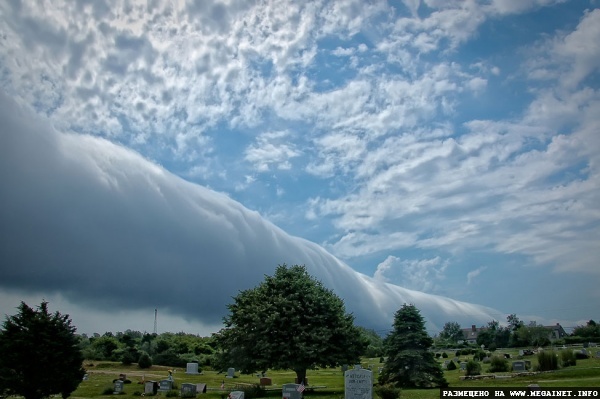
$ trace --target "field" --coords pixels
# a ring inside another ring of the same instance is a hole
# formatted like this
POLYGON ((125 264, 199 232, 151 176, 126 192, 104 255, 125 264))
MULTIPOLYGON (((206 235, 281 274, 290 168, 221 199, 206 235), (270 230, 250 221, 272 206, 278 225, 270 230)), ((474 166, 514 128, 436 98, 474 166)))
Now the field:
MULTIPOLYGON (((577 365, 555 371, 502 379, 463 380, 459 378, 465 374, 459 370, 445 371, 446 378, 452 387, 524 387, 530 384, 538 384, 543 387, 600 387, 600 358, 590 358, 586 360, 578 360, 577 365)), ((71 396, 75 398, 99 398, 116 396, 111 394, 102 394, 113 386, 112 382, 123 372, 132 383, 124 385, 124 394, 118 396, 124 398, 137 398, 144 390, 144 386, 138 382, 152 380, 157 381, 168 378, 169 367, 155 366, 142 371, 136 365, 124 366, 116 362, 86 362, 85 367, 88 373, 89 379, 82 382, 77 390, 71 396)), ((235 378, 225 378, 225 374, 205 369, 201 375, 186 375, 184 369, 177 369, 172 372, 177 388, 182 383, 206 383, 208 390, 206 394, 200 394, 196 397, 203 399, 223 399, 230 392, 245 384, 258 384, 259 378, 255 375, 241 375, 237 372, 235 378), (219 389, 224 381, 225 389, 219 389)), ((307 374, 309 386, 319 387, 311 391, 305 391, 305 398, 328 399, 344 399, 344 380, 341 368, 330 369, 309 370, 307 374)), ((287 370, 269 370, 266 376, 272 379, 273 385, 269 387, 266 396, 276 398, 281 397, 281 385, 294 382, 295 373, 287 370)), ((402 390, 401 399, 428 399, 439 398, 439 389, 427 390, 402 390)), ((362 367, 372 366, 374 382, 377 382, 379 359, 363 359, 362 367)), ((536 356, 525 357, 535 366, 536 356)), ((469 360, 472 356, 460 356, 461 361, 469 360)), ((484 364, 482 374, 486 373, 487 365, 484 364)), ((511 373, 494 373, 498 375, 511 375, 511 373)), ((165 392, 158 397, 166 397, 165 392)))

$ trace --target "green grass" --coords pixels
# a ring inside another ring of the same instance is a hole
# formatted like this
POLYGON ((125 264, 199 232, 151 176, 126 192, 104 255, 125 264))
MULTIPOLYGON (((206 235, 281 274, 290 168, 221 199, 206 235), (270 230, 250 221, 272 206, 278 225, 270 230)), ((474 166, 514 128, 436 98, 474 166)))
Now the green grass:
MULTIPOLYGON (((445 375, 451 387, 523 387, 534 383, 548 387, 600 387, 600 359, 591 358, 586 360, 578 360, 577 365, 555 371, 528 376, 502 379, 471 380, 467 381, 459 380, 465 373, 459 370, 446 371, 445 375)), ((92 367, 89 362, 85 366, 90 379, 82 382, 77 390, 72 394, 72 398, 95 398, 112 397, 116 395, 101 395, 104 390, 113 386, 112 380, 117 378, 122 372, 133 382, 124 386, 124 394, 118 398, 137 398, 133 392, 144 392, 144 386, 137 383, 143 379, 157 381, 167 378, 169 367, 155 366, 145 370, 139 369, 136 365, 124 366, 116 362, 95 362, 92 367)), ((208 393, 197 396, 201 399, 222 399, 238 385, 258 383, 259 379, 256 375, 241 375, 236 372, 236 378, 230 379, 225 378, 226 374, 207 370, 200 375, 186 375, 184 369, 177 369, 173 375, 177 386, 185 382, 207 384, 208 393), (220 390, 220 384, 225 381, 225 390, 220 390)), ((344 380, 341 368, 331 369, 309 370, 306 376, 311 386, 327 386, 305 394, 306 399, 344 399, 344 380)), ((281 385, 294 382, 295 373, 288 370, 270 370, 267 374, 273 383, 266 395, 270 398, 281 398, 281 385)), ((402 390, 401 399, 439 399, 439 389, 413 390, 402 390)), ((363 359, 362 366, 373 365, 375 383, 378 376, 377 370, 381 365, 378 359, 363 359)), ((536 356, 529 356, 525 358, 530 361, 535 368, 536 356)), ((471 360, 471 356, 460 356, 460 361, 471 360)), ((490 364, 484 364, 482 372, 486 374, 490 364)), ((512 373, 494 373, 498 375, 509 375, 512 373)), ((164 393, 158 398, 166 398, 164 393)), ((516 350, 507 353, 516 354, 516 350)), ((450 359, 455 356, 449 354, 450 359)), ((445 359, 437 359, 441 362, 445 359)))

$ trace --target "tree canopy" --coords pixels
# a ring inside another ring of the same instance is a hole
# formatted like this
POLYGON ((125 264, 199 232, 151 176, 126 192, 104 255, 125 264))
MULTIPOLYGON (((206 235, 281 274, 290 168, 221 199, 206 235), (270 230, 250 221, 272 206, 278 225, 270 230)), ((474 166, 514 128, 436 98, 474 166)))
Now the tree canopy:
POLYGON ((460 340, 464 339, 464 335, 459 323, 455 322, 446 322, 443 327, 442 331, 439 334, 441 338, 448 340, 454 343, 458 342, 460 340))
POLYGON ((440 366, 429 349, 433 344, 433 339, 427 334, 423 318, 417 308, 413 305, 404 304, 395 314, 393 327, 393 331, 385 339, 387 359, 379 378, 382 384, 391 383, 400 388, 446 386, 447 384, 440 366))
POLYGON ((304 266, 293 266, 279 265, 273 276, 265 276, 265 280, 255 288, 242 291, 234 298, 234 302, 228 306, 230 314, 224 318, 224 328, 214 335, 221 349, 221 368, 234 367, 245 373, 264 371, 270 368, 295 370, 299 382, 306 380, 306 370, 318 367, 328 367, 357 361, 366 344, 362 334, 354 325, 354 316, 346 313, 343 301, 336 295, 308 274, 304 266))
POLYGON ((85 372, 82 367, 83 357, 78 346, 78 339, 75 335, 76 328, 72 325, 68 315, 62 315, 58 312, 53 314, 49 313, 47 302, 42 302, 36 311, 21 301, 18 315, 7 316, 0 334, 0 396, 20 395, 28 399, 36 399, 48 397, 55 394, 61 394, 63 398, 68 397, 79 385, 85 372))

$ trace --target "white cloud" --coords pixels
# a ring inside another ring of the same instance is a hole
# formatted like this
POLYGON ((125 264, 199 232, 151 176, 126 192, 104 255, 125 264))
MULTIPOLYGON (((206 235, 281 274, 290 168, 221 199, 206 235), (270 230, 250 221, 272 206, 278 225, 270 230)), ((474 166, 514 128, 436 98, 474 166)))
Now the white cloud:
POLYGON ((265 132, 258 136, 255 144, 250 145, 245 151, 245 160, 253 164, 257 171, 262 172, 269 171, 272 165, 281 170, 287 170, 291 168, 290 159, 300 156, 300 151, 296 150, 294 145, 288 142, 290 133, 286 131, 280 131, 276 132, 265 132))
POLYGON ((480 267, 467 273, 467 284, 471 284, 481 273, 487 269, 487 267, 485 266, 481 266, 483 267, 480 267))
POLYGON ((407 288, 432 293, 436 292, 440 288, 439 284, 444 278, 444 272, 448 266, 448 262, 443 261, 438 257, 430 259, 416 260, 403 260, 397 257, 391 255, 378 265, 373 277, 377 280, 397 284, 407 288))

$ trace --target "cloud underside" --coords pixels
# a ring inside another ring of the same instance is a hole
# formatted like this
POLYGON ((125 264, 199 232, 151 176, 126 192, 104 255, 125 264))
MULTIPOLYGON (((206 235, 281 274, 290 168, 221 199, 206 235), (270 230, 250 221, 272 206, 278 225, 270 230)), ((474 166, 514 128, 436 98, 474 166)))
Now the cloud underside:
POLYGON ((414 303, 434 327, 452 319, 466 323, 484 322, 497 317, 500 312, 480 306, 406 289, 359 274, 316 244, 291 236, 226 196, 183 180, 128 149, 98 138, 56 132, 45 118, 38 118, 3 94, 0 98, 0 118, 3 122, 0 145, 0 180, 3 186, 0 213, 0 261, 4 266, 1 287, 32 292, 60 293, 69 301, 99 309, 138 310, 156 306, 191 320, 215 325, 226 313, 226 305, 239 290, 253 287, 280 264, 305 264, 310 272, 345 300, 347 310, 354 313, 359 324, 387 329, 394 312, 404 303, 414 303))

